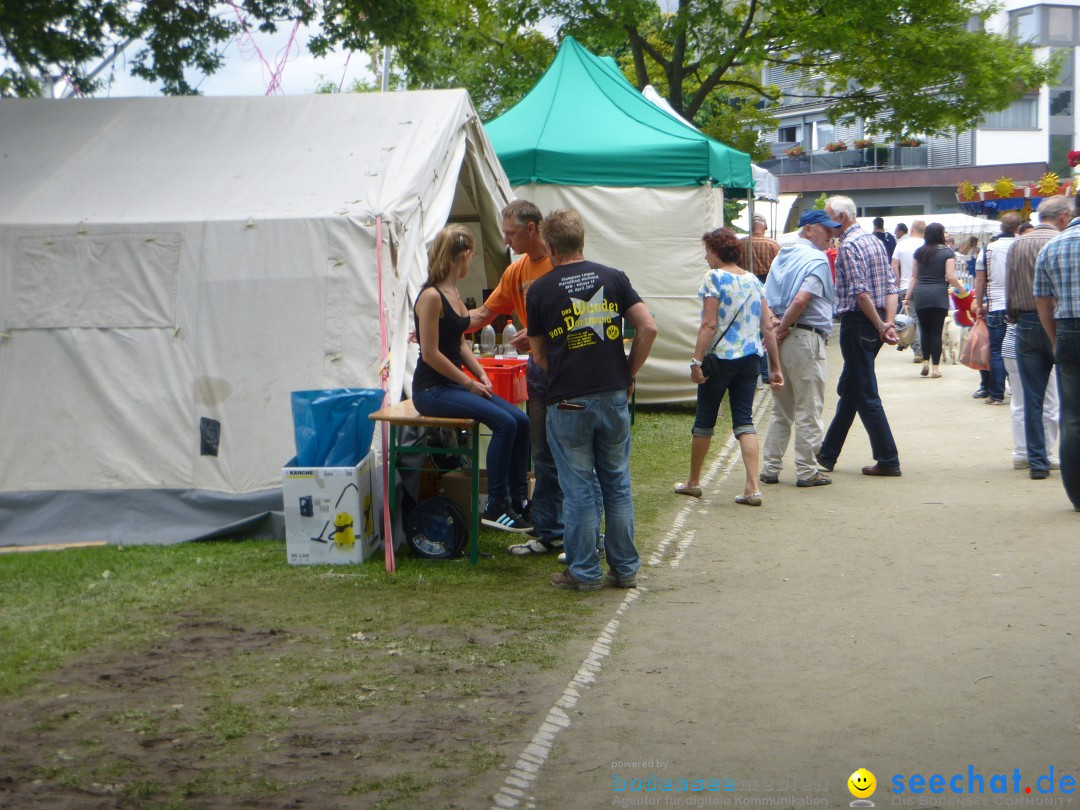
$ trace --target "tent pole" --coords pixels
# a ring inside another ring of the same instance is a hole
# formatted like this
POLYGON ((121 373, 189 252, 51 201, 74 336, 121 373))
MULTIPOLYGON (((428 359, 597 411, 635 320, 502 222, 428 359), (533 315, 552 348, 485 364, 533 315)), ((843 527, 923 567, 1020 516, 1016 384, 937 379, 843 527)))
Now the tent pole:
POLYGON ((748 267, 746 268, 750 273, 754 274, 753 264, 754 260, 753 253, 753 226, 754 206, 753 189, 747 189, 748 213, 748 221, 749 227, 748 231, 747 244, 748 249, 747 251, 748 267))
MULTIPOLYGON (((394 485, 389 467, 389 424, 381 420, 383 492, 383 538, 385 567, 388 574, 396 571, 396 563, 393 545, 393 526, 390 508, 390 487, 394 485)), ((383 298, 383 267, 382 256, 383 220, 381 214, 376 216, 376 262, 380 324, 380 356, 383 362, 380 378, 381 386, 384 392, 383 407, 387 407, 389 397, 388 393, 389 359, 386 307, 383 298)))

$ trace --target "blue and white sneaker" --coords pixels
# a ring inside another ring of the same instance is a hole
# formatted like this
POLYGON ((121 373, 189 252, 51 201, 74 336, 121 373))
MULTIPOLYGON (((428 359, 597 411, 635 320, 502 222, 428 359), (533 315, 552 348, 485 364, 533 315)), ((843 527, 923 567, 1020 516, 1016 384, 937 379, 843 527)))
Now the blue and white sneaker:
POLYGON ((481 522, 484 526, 514 533, 528 533, 533 526, 518 514, 508 499, 501 502, 494 502, 489 500, 481 516, 481 522))

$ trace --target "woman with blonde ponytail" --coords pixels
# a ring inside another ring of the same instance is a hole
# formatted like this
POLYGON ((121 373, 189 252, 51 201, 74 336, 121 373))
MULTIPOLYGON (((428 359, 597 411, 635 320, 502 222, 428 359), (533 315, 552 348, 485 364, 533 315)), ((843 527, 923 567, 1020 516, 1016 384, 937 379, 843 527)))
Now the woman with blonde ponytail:
POLYGON ((420 347, 420 356, 413 380, 413 402, 420 414, 436 417, 463 417, 477 419, 493 432, 487 451, 488 499, 480 520, 485 526, 525 534, 532 527, 519 513, 519 505, 528 498, 528 455, 530 440, 529 420, 524 412, 493 393, 490 380, 470 349, 464 335, 470 321, 469 313, 458 291, 458 283, 467 273, 476 248, 472 232, 462 225, 448 225, 438 233, 429 251, 429 276, 415 303, 416 334, 420 347), (468 369, 475 379, 464 372, 468 369))

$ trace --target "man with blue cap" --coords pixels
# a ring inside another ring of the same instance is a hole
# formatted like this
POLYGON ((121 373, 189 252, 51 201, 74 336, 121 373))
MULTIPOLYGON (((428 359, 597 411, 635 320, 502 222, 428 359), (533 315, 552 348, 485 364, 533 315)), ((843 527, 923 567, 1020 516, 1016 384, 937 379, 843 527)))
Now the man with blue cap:
POLYGON ((777 483, 793 425, 795 429, 795 452, 796 486, 813 487, 831 484, 831 479, 818 469, 816 458, 824 431, 822 414, 827 366, 825 344, 832 329, 834 298, 833 280, 825 252, 832 230, 842 227, 822 210, 803 212, 799 220, 800 234, 795 242, 782 248, 772 263, 765 285, 767 301, 779 321, 774 330, 779 344, 779 361, 786 385, 773 389, 773 411, 763 451, 763 462, 760 480, 768 485, 777 483))

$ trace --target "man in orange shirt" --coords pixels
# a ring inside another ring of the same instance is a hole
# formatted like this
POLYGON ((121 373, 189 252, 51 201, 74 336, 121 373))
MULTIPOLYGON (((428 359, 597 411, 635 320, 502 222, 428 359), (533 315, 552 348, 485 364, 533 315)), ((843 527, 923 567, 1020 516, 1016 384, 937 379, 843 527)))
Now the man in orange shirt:
MULTIPOLYGON (((514 200, 502 210, 502 230, 505 242, 518 257, 504 272, 498 285, 483 304, 470 312, 469 333, 481 329, 500 315, 516 315, 523 327, 514 338, 513 346, 522 356, 529 352, 525 298, 530 285, 552 269, 547 246, 538 232, 542 215, 537 205, 525 200, 514 200)), ((534 537, 525 543, 511 545, 507 550, 514 555, 542 554, 562 551, 563 523, 563 498, 554 461, 548 443, 546 427, 547 374, 535 363, 530 354, 527 368, 528 408, 531 430, 532 461, 536 480, 532 500, 527 504, 515 504, 515 508, 534 523, 534 537)))

